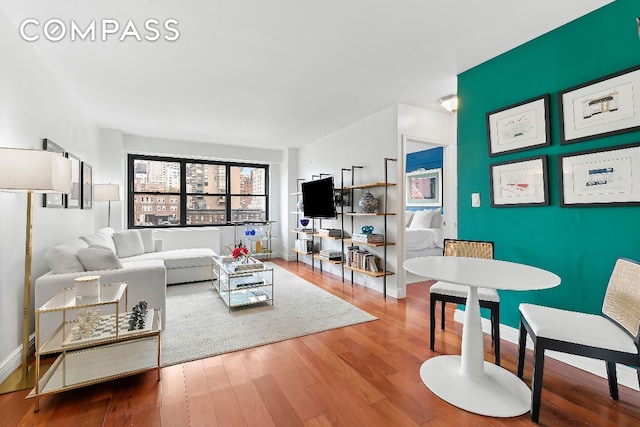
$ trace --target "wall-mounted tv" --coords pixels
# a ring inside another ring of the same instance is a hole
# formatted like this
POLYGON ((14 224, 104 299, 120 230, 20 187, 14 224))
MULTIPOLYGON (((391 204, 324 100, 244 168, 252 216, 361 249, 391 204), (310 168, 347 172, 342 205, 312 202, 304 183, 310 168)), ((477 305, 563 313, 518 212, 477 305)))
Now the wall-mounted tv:
POLYGON ((320 179, 301 183, 302 189, 303 211, 305 217, 314 218, 335 218, 337 215, 334 200, 334 184, 333 177, 320 179))

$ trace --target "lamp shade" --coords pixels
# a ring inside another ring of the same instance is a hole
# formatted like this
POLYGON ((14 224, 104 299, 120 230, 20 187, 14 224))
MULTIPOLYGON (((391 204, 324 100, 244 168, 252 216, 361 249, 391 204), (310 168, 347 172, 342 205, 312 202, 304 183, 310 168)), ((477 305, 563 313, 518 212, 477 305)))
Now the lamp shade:
POLYGON ((72 165, 70 160, 57 153, 42 150, 11 148, 0 147, 0 189, 9 190, 28 190, 45 193, 50 192, 70 193, 72 189, 72 165))
POLYGON ((93 190, 94 188, 94 201, 120 201, 120 192, 118 184, 95 184, 93 190))

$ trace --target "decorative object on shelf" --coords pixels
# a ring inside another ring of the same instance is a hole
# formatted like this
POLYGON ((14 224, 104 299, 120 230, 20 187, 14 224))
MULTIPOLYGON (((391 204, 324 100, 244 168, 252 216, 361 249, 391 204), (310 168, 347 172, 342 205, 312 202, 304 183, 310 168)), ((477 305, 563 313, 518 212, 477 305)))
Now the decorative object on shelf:
POLYGON ((300 224, 303 226, 301 227, 305 227, 309 224, 310 220, 306 218, 302 218, 301 220, 300 218, 300 224))
POLYGON ((301 198, 296 204, 296 208, 298 212, 303 212, 304 210, 303 200, 301 198))
POLYGON ((130 316, 128 331, 136 330, 136 329, 140 330, 145 328, 147 311, 147 302, 143 300, 133 307, 132 309, 131 318, 130 316))
POLYGON ((367 190, 362 196, 359 202, 360 207, 364 213, 375 213, 379 203, 377 199, 367 190))
POLYGON ((560 207, 619 206, 635 206, 640 205, 640 143, 559 155, 558 157, 560 176, 560 207))
POLYGON ((364 234, 368 235, 373 233, 374 229, 374 227, 370 225, 366 225, 361 227, 361 233, 364 234))
POLYGON ((256 234, 256 230, 252 228, 248 228, 246 229, 245 230, 245 234, 247 237, 251 236, 255 236, 256 234))
POLYGON ((545 155, 536 157, 490 165, 490 175, 491 207, 526 206, 549 206, 547 171, 547 159, 545 155))
POLYGON ((640 130, 640 100, 637 94, 640 89, 640 65, 593 80, 589 82, 561 91, 558 95, 560 111, 561 136, 560 143, 565 144, 573 143, 609 135, 620 134, 640 130))
POLYGON ((442 206, 442 168, 435 169, 420 169, 406 174, 406 206, 415 207, 438 207, 442 206))
POLYGON ((541 96, 499 109, 486 114, 487 134, 489 156, 493 156, 525 150, 537 147, 550 146, 551 142, 549 112, 549 93, 541 96))
POLYGON ((232 254, 233 258, 237 261, 244 262, 248 259, 249 251, 247 247, 242 244, 242 242, 241 242, 233 249, 232 254))
POLYGON ((74 279, 76 296, 76 301, 81 301, 87 299, 95 299, 99 298, 100 294, 100 276, 94 275, 96 276, 84 276, 74 279))

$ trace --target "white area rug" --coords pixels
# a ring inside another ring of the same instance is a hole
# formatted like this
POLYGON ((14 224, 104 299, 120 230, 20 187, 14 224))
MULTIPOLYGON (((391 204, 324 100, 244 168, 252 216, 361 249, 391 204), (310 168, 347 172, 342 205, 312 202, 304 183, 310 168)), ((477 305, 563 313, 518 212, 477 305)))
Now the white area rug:
POLYGON ((298 337, 327 330, 375 320, 375 317, 304 280, 272 263, 268 264, 274 268, 274 306, 269 303, 234 309, 229 313, 226 305, 209 282, 167 286, 167 323, 162 335, 162 366, 166 366, 298 337))

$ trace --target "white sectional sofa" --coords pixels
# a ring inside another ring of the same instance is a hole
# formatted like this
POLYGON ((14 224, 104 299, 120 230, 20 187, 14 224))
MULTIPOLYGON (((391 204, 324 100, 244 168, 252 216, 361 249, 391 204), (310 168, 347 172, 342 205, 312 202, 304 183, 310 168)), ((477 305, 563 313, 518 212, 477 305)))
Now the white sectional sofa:
MULTIPOLYGON (((211 227, 189 229, 164 229, 128 230, 116 234, 112 228, 104 228, 93 234, 74 239, 51 248, 44 255, 52 270, 35 280, 35 307, 38 308, 65 287, 75 287, 74 278, 89 275, 98 275, 102 284, 128 281, 128 302, 130 307, 142 300, 147 301, 149 307, 162 307, 162 327, 166 322, 166 285, 206 280, 210 280, 212 272, 212 257, 219 252, 219 229, 211 227)), ((42 322, 41 327, 41 336, 46 336, 53 331, 51 324, 57 322, 42 322)))

